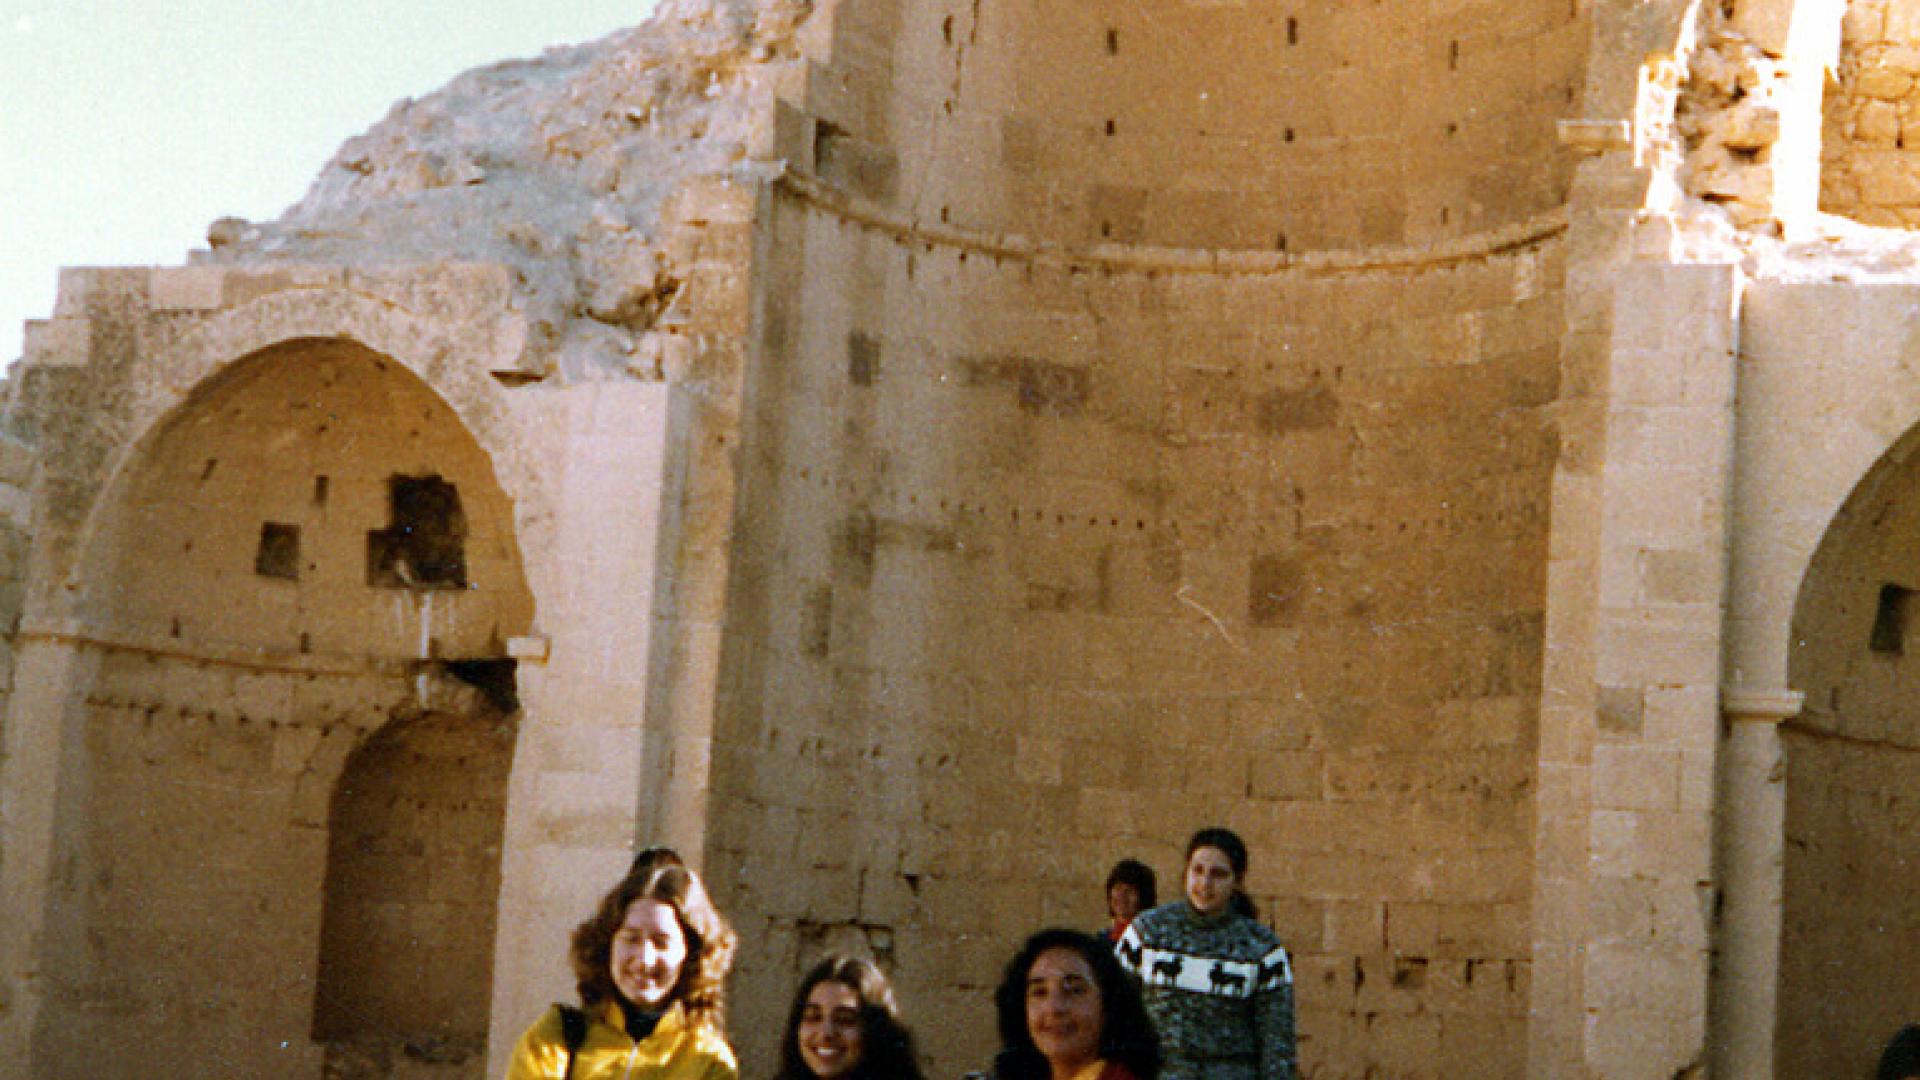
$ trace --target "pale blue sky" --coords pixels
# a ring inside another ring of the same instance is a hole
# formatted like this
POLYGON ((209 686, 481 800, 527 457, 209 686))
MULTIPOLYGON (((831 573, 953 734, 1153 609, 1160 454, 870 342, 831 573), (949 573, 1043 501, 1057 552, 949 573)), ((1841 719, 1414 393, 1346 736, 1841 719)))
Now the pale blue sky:
POLYGON ((223 215, 268 220, 297 200, 340 142, 377 122, 396 99, 426 95, 466 69, 501 58, 534 56, 549 46, 592 39, 646 19, 652 0, 0 0, 0 366, 19 356, 22 321, 50 314, 60 265, 175 265, 204 241, 206 224, 223 215))

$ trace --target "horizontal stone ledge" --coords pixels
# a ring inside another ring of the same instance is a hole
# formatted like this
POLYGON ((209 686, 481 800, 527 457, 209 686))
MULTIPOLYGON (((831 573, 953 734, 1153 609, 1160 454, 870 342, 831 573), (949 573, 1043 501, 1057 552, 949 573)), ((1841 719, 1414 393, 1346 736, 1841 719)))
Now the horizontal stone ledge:
POLYGON ((901 241, 1014 260, 1126 271, 1268 276, 1292 273, 1331 275, 1381 271, 1437 269, 1533 249, 1568 229, 1568 212, 1562 206, 1507 227, 1439 243, 1301 253, 1288 253, 1241 249, 1204 249, 1106 243, 1077 248, 1015 234, 993 234, 922 222, 896 215, 814 178, 787 169, 773 182, 798 199, 849 221, 884 232, 901 241))

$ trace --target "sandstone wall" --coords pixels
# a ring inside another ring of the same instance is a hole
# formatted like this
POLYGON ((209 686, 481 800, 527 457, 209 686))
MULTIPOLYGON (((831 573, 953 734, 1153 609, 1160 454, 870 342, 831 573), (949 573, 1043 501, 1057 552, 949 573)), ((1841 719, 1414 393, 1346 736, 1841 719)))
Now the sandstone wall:
POLYGON ((1472 234, 1527 219, 1560 204, 1571 164, 1553 143, 1551 123, 1574 103, 1589 40, 1579 5, 1508 0, 1467 4, 1188 4, 1077 6, 1014 0, 976 4, 844 0, 833 7, 829 74, 809 81, 803 111, 822 120, 820 173, 923 222, 1028 236, 1065 244, 1140 243, 1186 248, 1300 251, 1375 246, 1472 234))
POLYGON ((757 309, 760 361, 750 384, 731 656, 716 733, 710 857, 718 889, 745 932, 738 1022, 751 1061, 769 1061, 764 1035, 804 963, 828 946, 869 948, 893 964, 938 1072, 982 1065, 991 1045, 988 991, 1019 937, 1044 924, 1097 924, 1103 873, 1121 855, 1146 857, 1176 898, 1179 845, 1194 827, 1225 821, 1253 844, 1252 893, 1299 956, 1304 1057, 1317 1076, 1520 1075, 1525 1051, 1534 748, 1547 484, 1561 304, 1556 244, 1445 263, 1232 273, 1026 258, 901 235, 788 192, 765 224, 770 289, 757 309))
MULTIPOLYGON (((218 304, 225 275, 110 271, 75 277, 55 321, 38 327, 9 421, 14 431, 54 450, 37 487, 30 616, 12 640, 26 665, 9 719, 7 859, 9 990, 31 993, 31 1011, 6 1016, 8 1068, 43 1076, 113 1076, 197 1066, 236 1073, 316 1077, 331 1054, 335 1076, 388 1075, 398 1059, 423 1076, 482 1076, 508 760, 513 746, 513 669, 505 641, 526 631, 533 604, 520 568, 512 511, 486 455, 448 404, 393 359, 338 339, 299 338, 238 356, 196 385, 183 339, 218 304), (429 710, 466 736, 391 758, 381 768, 387 798, 374 806, 337 790, 344 763, 370 734, 429 710), (395 975, 361 961, 418 959, 402 981, 419 1010, 363 1009, 395 975), (342 908, 365 919, 361 955, 321 939, 342 908), (170 393, 185 399, 137 437, 127 429, 170 393), (329 844, 344 798, 349 843, 329 844), (335 1006, 315 1025, 316 985, 335 1006)), ((289 275, 266 274, 247 281, 285 290, 289 275)))
POLYGON ((1873 225, 1908 227, 1920 225, 1920 66, 1920 4, 1910 0, 1850 0, 1844 19, 1841 62, 1826 90, 1820 208, 1873 225))
MULTIPOLYGON (((1535 752, 1548 488, 1564 309, 1556 224, 1567 162, 1544 142, 1581 72, 1587 29, 1575 8, 1509 3, 1438 12, 1185 5, 1096 14, 1019 3, 919 6, 846 0, 802 34, 815 66, 778 108, 773 140, 792 171, 762 219, 729 645, 716 731, 709 861, 745 933, 739 1031, 764 1031, 805 962, 831 946, 872 950, 894 965, 938 1072, 979 1067, 992 1046, 988 991, 1019 937, 1043 924, 1095 925, 1105 869, 1124 854, 1147 858, 1177 898, 1179 846, 1194 827, 1225 821, 1254 845, 1253 894, 1300 957, 1303 1055, 1313 1076, 1519 1075, 1526 1059, 1535 752)), ((750 1062, 772 1049, 747 1035, 750 1062)))

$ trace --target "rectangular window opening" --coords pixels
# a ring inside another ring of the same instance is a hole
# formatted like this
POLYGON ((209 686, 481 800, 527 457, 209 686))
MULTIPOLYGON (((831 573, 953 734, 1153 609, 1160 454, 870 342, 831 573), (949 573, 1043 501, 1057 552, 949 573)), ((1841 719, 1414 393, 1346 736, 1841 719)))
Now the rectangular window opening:
POLYGON ((1889 582, 1881 587, 1874 621, 1870 637, 1871 652, 1894 655, 1903 655, 1906 622, 1915 591, 1889 582))

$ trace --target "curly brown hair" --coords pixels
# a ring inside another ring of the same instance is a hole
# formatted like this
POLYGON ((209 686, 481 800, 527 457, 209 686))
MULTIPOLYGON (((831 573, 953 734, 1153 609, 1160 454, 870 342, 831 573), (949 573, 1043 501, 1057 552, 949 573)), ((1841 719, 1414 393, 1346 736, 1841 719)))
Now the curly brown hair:
POLYGON ((666 904, 675 911, 688 951, 669 1001, 682 1005, 690 1023, 707 1025, 717 1030, 724 1026, 724 982, 732 963, 737 937, 714 907, 696 872, 681 865, 657 864, 629 874, 603 898, 593 916, 578 926, 572 936, 569 956, 581 1002, 588 1007, 620 998, 610 971, 612 941, 634 901, 651 900, 666 904))

